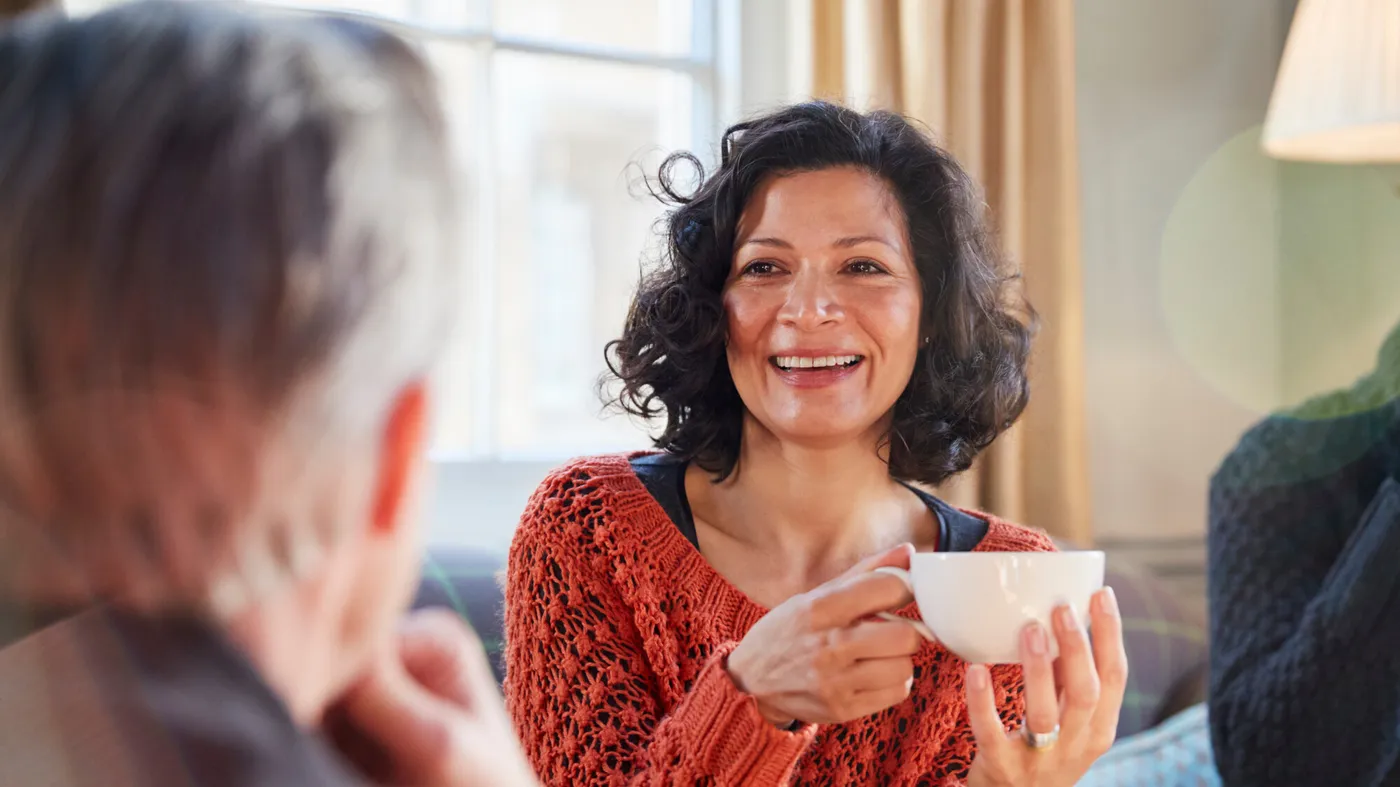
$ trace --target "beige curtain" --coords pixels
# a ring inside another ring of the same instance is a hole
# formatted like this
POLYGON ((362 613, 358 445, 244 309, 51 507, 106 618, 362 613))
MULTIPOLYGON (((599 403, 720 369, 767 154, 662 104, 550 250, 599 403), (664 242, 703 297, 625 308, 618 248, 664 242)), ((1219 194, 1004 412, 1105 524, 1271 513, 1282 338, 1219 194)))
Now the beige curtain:
POLYGON ((862 108, 890 108, 924 122, 985 188, 1005 250, 1022 267, 1026 292, 1043 319, 1032 361, 1032 402, 1019 424, 995 443, 970 471, 940 490, 953 503, 980 508, 1087 545, 1091 535, 1083 382, 1082 300, 1075 118, 1072 0, 811 0, 813 94, 862 108))

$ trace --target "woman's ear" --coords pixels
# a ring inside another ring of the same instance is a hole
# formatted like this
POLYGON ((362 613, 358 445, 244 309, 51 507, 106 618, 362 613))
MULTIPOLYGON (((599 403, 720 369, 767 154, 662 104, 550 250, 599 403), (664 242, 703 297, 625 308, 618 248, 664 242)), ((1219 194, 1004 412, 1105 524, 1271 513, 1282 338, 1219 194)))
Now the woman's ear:
POLYGON ((379 533, 391 532, 399 525, 401 512, 412 487, 412 482, 419 463, 423 461, 428 413, 428 397, 425 382, 417 381, 407 386, 398 394, 392 406, 382 434, 371 525, 379 533))

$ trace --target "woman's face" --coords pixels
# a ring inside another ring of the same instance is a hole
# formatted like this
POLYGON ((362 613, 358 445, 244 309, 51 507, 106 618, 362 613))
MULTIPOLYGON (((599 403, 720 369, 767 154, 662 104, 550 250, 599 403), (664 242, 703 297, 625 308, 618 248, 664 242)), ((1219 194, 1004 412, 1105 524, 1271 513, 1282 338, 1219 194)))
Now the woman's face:
POLYGON ((910 251, 903 211, 884 181, 856 167, 840 167, 776 177, 756 189, 741 217, 731 269, 724 295, 728 327, 727 359, 738 392, 751 416, 779 439, 826 446, 885 432, 894 403, 910 379, 920 345, 921 283, 910 251))

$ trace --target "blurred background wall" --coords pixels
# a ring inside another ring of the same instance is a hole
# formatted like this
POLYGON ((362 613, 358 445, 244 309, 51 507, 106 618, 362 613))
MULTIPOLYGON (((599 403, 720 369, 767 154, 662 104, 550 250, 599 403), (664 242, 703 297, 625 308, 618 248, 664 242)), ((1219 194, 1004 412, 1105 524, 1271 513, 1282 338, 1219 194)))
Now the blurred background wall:
POLYGON ((1289 163, 1266 158, 1260 148, 1260 129, 1294 7, 1292 0, 1142 2, 1076 0, 1085 298, 1086 382, 1095 534, 1102 545, 1140 554, 1196 597, 1201 592, 1205 499, 1208 474, 1246 428, 1266 413, 1351 384, 1373 367, 1380 342, 1400 319, 1400 176, 1394 167, 1289 163))
MULTIPOLYGON (((1095 535, 1109 546, 1141 553, 1198 597, 1203 591, 1205 497, 1209 473, 1274 395, 1279 372, 1278 245, 1268 229, 1261 229, 1252 248, 1233 248, 1211 260, 1213 270, 1187 259, 1193 273, 1168 301, 1165 252, 1173 247, 1167 231, 1182 199, 1207 162, 1239 135, 1262 124, 1291 13, 1287 0, 1244 0, 1228 3, 1194 0, 1166 3, 1132 0, 1075 0, 1085 296, 1086 382, 1095 535), (1232 361, 1253 402, 1214 384, 1191 355, 1201 347, 1182 345, 1179 327, 1215 332, 1207 318, 1224 312, 1241 353, 1232 361), (1215 304, 1217 276, 1243 282, 1244 297, 1215 304)), ((1195 213, 1207 220, 1225 207, 1231 223, 1272 228, 1271 207, 1257 204, 1247 216, 1229 209, 1228 191, 1246 180, 1276 189, 1275 164, 1257 151, 1257 142, 1240 146, 1234 167, 1200 189, 1209 205, 1195 213)), ((1194 215, 1178 221, 1193 238, 1209 232, 1194 215)))

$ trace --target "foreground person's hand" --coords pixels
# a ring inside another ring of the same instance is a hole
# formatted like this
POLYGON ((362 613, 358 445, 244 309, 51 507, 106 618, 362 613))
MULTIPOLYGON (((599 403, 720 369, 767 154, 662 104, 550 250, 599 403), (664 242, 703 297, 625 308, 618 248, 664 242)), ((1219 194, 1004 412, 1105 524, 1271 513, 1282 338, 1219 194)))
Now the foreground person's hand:
POLYGON ((1082 625, 1066 606, 1056 610, 1054 627, 1060 655, 1057 661, 1050 659, 1047 634, 1037 623, 1023 632, 1021 648, 1025 687, 1026 714, 1022 729, 1008 735, 999 718, 986 666, 976 665, 967 668, 967 701, 970 722, 978 744, 978 754, 969 773, 968 787, 1069 787, 1078 782, 1095 760, 1109 749, 1114 740, 1128 672, 1120 615, 1111 588, 1097 592, 1091 602, 1092 648, 1082 625))
POLYGON ((327 727, 338 748, 368 776, 380 784, 422 787, 533 787, 537 782, 515 736, 481 644, 459 617, 442 609, 414 613, 403 626, 396 649, 388 649, 368 673, 328 715, 327 727))
POLYGON ((757 622, 728 658, 728 671, 739 689, 756 698, 762 716, 779 727, 788 727, 795 721, 822 724, 844 722, 868 716, 905 700, 914 680, 912 657, 923 641, 908 623, 868 620, 871 615, 900 608, 913 600, 905 584, 895 576, 871 572, 880 565, 908 568, 912 547, 906 544, 860 562, 839 577, 779 605, 757 622))

